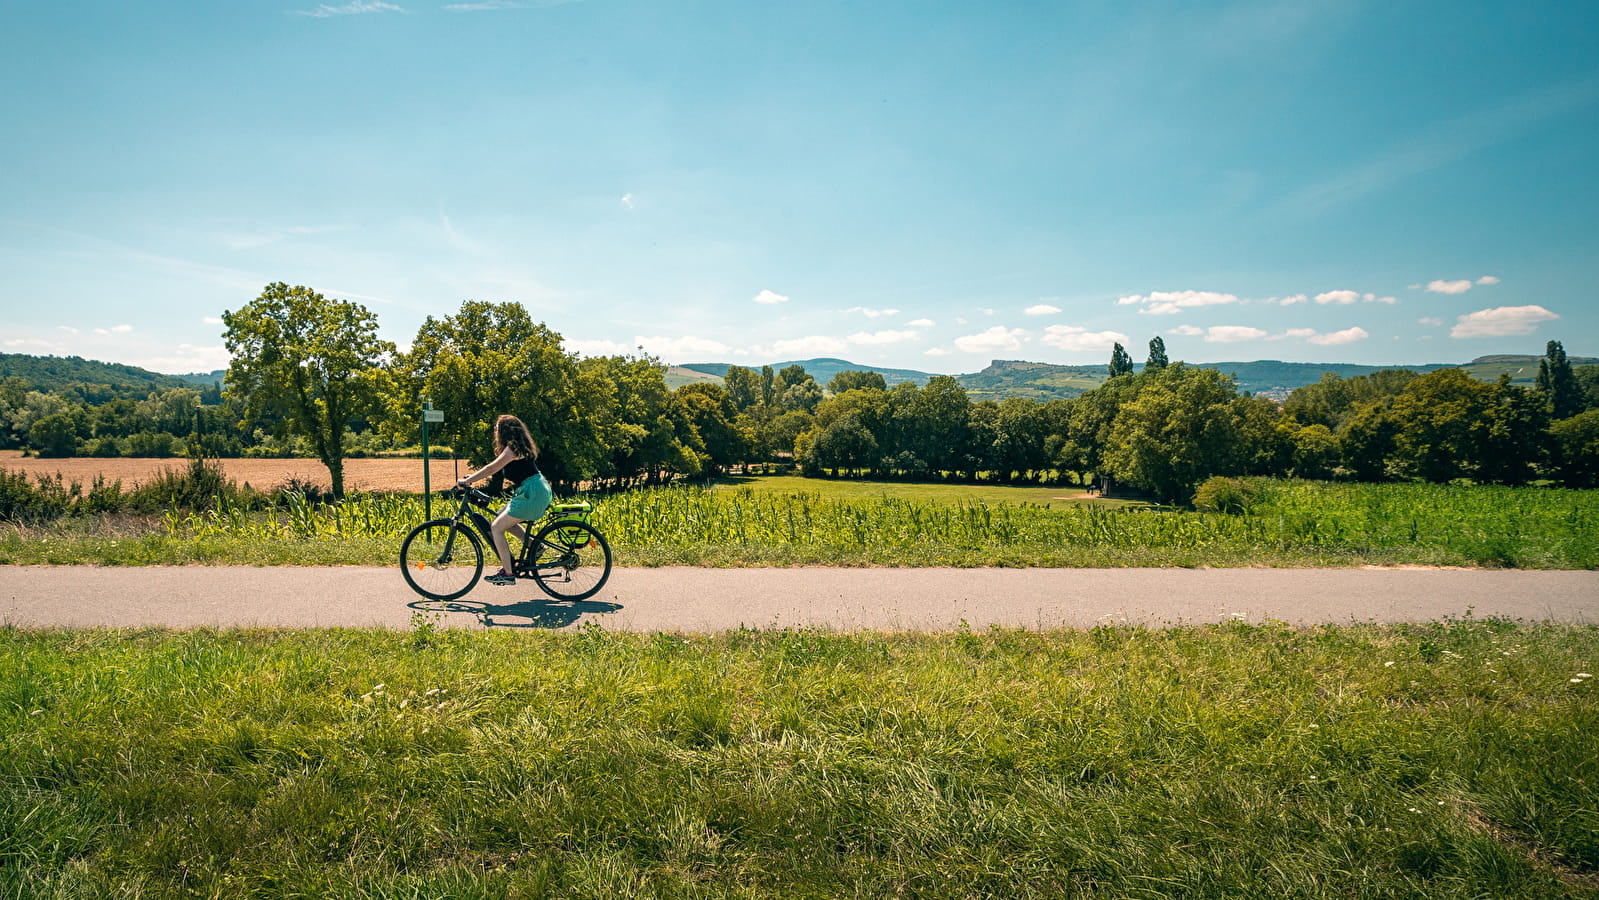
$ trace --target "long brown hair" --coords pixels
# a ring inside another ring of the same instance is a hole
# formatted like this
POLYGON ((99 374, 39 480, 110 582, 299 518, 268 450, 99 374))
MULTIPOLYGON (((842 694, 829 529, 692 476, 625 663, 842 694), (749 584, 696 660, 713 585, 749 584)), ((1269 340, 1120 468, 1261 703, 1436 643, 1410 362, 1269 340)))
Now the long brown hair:
POLYGON ((538 448, 526 426, 517 416, 507 414, 499 416, 495 423, 494 432, 495 455, 498 456, 508 445, 518 457, 537 459, 539 452, 538 448))

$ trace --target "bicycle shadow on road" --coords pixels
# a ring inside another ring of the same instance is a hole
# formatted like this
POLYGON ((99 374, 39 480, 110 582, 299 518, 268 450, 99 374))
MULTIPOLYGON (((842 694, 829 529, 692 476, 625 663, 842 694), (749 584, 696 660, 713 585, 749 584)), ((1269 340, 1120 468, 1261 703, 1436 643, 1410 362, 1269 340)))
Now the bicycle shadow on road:
POLYGON ((420 600, 408 604, 408 608, 427 613, 465 613, 473 615, 485 628, 530 628, 561 629, 577 623, 584 615, 613 613, 623 608, 620 604, 602 601, 559 601, 545 598, 498 604, 470 600, 438 601, 420 600))

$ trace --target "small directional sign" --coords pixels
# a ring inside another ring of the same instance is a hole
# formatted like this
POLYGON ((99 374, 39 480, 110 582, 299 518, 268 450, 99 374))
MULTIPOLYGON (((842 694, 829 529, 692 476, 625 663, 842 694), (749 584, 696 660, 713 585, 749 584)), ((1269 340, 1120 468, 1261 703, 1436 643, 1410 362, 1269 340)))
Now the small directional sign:
POLYGON ((431 423, 440 423, 445 421, 445 415, 443 410, 425 409, 423 412, 423 421, 431 423))

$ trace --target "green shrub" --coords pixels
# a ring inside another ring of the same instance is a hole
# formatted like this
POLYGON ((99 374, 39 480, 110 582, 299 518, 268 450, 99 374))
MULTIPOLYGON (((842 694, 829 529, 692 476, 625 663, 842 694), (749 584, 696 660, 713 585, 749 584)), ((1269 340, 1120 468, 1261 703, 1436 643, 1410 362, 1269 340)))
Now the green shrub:
POLYGON ((1193 498, 1193 508, 1202 512, 1217 512, 1238 515, 1248 512, 1258 496, 1258 489, 1249 482, 1243 479, 1218 476, 1209 479, 1199 486, 1193 498))

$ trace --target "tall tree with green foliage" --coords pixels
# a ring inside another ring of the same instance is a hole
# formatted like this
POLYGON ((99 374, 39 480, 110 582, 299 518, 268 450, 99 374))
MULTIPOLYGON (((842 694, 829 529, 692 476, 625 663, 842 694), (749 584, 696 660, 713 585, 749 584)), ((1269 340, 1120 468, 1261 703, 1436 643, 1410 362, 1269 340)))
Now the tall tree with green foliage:
POLYGON ((838 372, 829 382, 827 386, 828 392, 835 395, 842 394, 850 390, 864 388, 886 391, 887 387, 886 379, 881 373, 873 371, 851 371, 838 372))
POLYGON ((1165 368, 1169 364, 1169 360, 1163 338, 1156 336, 1149 343, 1149 354, 1146 363, 1146 370, 1165 368))
POLYGON ((434 438, 478 465, 494 458, 492 425, 500 414, 516 415, 526 424, 540 449, 540 468, 559 488, 593 476, 601 450, 593 418, 603 398, 585 397, 575 357, 563 349, 561 336, 540 323, 534 323, 521 303, 466 301, 456 314, 440 319, 429 316, 419 328, 411 350, 398 360, 390 394, 390 417, 409 426, 416 421, 422 400, 429 399, 445 414, 445 421, 431 429, 434 438))
POLYGON ((1242 473, 1245 463, 1238 453, 1242 445, 1240 425, 1231 408, 1238 395, 1232 378, 1214 370, 1175 364, 1150 375, 1139 376, 1143 387, 1120 410, 1111 429, 1111 438, 1105 452, 1107 466, 1119 481, 1148 490, 1161 500, 1174 503, 1187 503, 1198 483, 1211 476, 1242 473))
POLYGON ((1111 360, 1108 367, 1109 377, 1113 379, 1120 376, 1133 374, 1134 369, 1133 360, 1120 342, 1114 344, 1111 360))
POLYGON ((305 287, 276 282, 268 285, 259 297, 239 310, 223 313, 225 344, 233 359, 226 376, 227 391, 242 400, 249 415, 276 414, 285 427, 307 438, 318 458, 329 470, 332 494, 342 498, 346 429, 377 407, 381 371, 395 351, 394 344, 377 337, 377 318, 357 302, 327 298, 305 287))
POLYGON ((1547 341, 1545 356, 1540 362, 1536 383, 1537 390, 1544 395, 1553 419, 1557 420, 1567 418, 1581 412, 1585 406, 1582 387, 1577 381, 1561 341, 1547 341))

